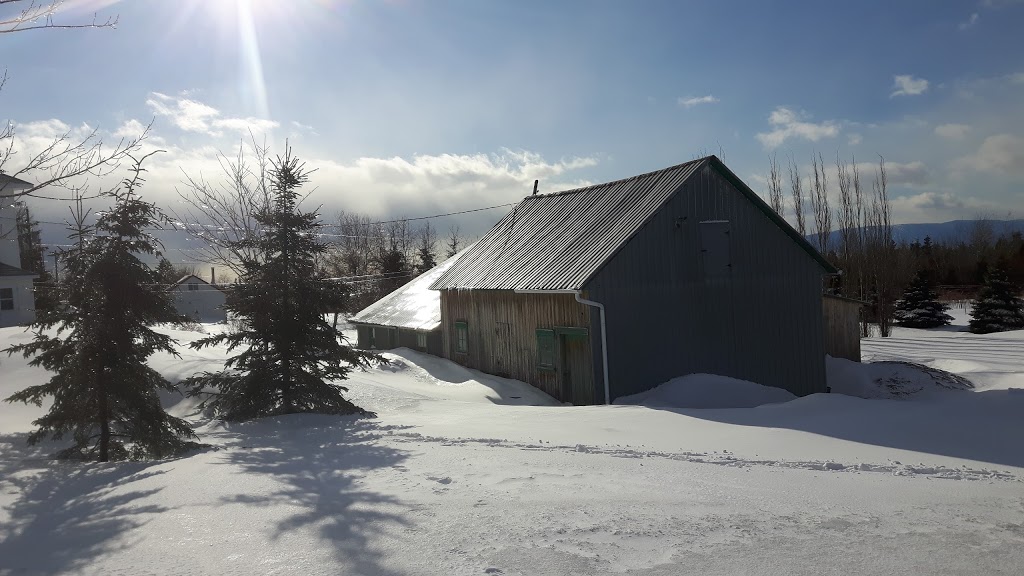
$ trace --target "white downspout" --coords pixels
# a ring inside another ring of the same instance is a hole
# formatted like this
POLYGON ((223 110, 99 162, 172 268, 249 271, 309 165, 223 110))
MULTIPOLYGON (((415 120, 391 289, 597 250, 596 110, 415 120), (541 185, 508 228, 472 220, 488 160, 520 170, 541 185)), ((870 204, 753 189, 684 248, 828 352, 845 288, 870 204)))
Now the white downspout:
POLYGON ((600 316, 602 347, 603 376, 605 401, 606 405, 610 405, 610 393, 606 328, 606 315, 604 305, 598 302, 581 298, 581 290, 525 290, 515 289, 514 293, 556 294, 573 294, 577 302, 589 306, 598 308, 600 311, 600 316))

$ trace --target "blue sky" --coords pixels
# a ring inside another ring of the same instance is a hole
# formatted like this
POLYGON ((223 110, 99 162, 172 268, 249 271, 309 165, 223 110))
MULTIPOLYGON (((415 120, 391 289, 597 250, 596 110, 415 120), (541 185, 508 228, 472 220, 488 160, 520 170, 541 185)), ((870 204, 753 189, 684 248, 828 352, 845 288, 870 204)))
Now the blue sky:
MULTIPOLYGON (((1024 208, 1024 2, 1014 0, 870 2, 773 1, 335 0, 70 0, 60 19, 72 21, 117 15, 120 23, 115 30, 35 31, 0 36, 0 59, 11 77, 0 96, 3 115, 16 123, 26 151, 62 128, 98 127, 113 138, 154 120, 150 144, 168 151, 153 160, 147 194, 171 204, 183 172, 217 178, 216 151, 231 153, 251 128, 279 152, 286 137, 315 172, 313 197, 328 218, 342 208, 378 217, 415 216, 511 202, 529 193, 534 177, 545 191, 627 177, 715 152, 755 190, 762 191, 770 153, 809 166, 812 151, 870 163, 882 155, 890 165, 891 194, 897 222, 930 222, 989 215, 1023 217, 1024 208)), ((480 232, 502 215, 496 211, 450 220, 480 232)), ((64 213, 62 206, 39 205, 36 211, 64 213)))

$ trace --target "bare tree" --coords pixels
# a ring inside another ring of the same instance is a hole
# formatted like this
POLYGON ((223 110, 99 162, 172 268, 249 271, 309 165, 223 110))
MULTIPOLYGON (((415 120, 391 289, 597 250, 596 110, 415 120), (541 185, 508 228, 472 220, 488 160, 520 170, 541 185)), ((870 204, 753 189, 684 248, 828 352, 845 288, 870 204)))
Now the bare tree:
POLYGON ((888 337, 891 333, 899 270, 898 253, 892 236, 891 207, 887 192, 887 177, 884 159, 881 155, 872 187, 873 195, 867 217, 866 233, 868 240, 865 253, 870 266, 875 305, 875 314, 880 336, 888 337))
POLYGON ((447 238, 446 245, 447 249, 446 254, 446 258, 450 258, 456 255, 460 250, 462 243, 460 235, 460 229, 458 225, 452 225, 449 230, 449 234, 447 238))
POLYGON ((790 157, 789 166, 789 171, 792 205, 798 231, 802 237, 806 235, 806 226, 803 208, 802 185, 801 177, 799 173, 799 169, 794 159, 790 157))
MULTIPOLYGON (((140 149, 149 132, 148 126, 136 138, 122 138, 112 146, 106 146, 96 128, 84 136, 76 136, 69 130, 56 136, 40 150, 31 152, 24 160, 18 161, 16 145, 16 124, 7 119, 0 128, 0 173, 29 183, 30 187, 4 193, 8 181, 0 182, 0 193, 10 197, 22 196, 69 201, 82 197, 82 193, 89 185, 88 179, 107 176, 115 170, 121 162, 140 149), (63 188, 71 193, 69 198, 55 198, 51 195, 42 195, 38 192, 44 188, 63 188)), ((31 30, 54 29, 112 28, 117 24, 117 16, 101 20, 95 18, 90 22, 58 23, 54 19, 64 0, 0 0, 0 7, 14 10, 10 15, 0 16, 0 35, 31 30)), ((5 69, 0 76, 0 93, 9 78, 5 69)))
POLYGON ((784 210, 782 187, 782 179, 776 156, 774 152, 770 158, 770 169, 768 181, 769 197, 769 202, 773 210, 781 216, 784 210))
POLYGON ((171 210, 175 220, 175 225, 184 230, 195 243, 191 250, 192 256, 199 261, 226 267, 241 275, 241 262, 256 256, 252 241, 262 235, 264 229, 255 216, 269 209, 271 201, 270 178, 271 163, 268 146, 257 142, 251 133, 252 159, 247 156, 245 142, 241 143, 234 159, 220 153, 218 158, 223 178, 212 184, 200 174, 192 176, 186 173, 183 188, 178 190, 181 206, 180 210, 171 210))
POLYGON ((819 153, 816 158, 812 155, 814 179, 811 197, 811 204, 815 219, 816 232, 819 250, 823 255, 827 255, 829 248, 830 238, 832 230, 832 213, 828 196, 828 189, 827 176, 823 159, 819 153))
POLYGON ((843 285, 847 287, 847 280, 851 271, 852 255, 857 249, 855 242, 857 230, 856 212, 851 188, 852 182, 848 165, 841 161, 837 151, 836 159, 837 179, 839 191, 839 208, 838 212, 840 239, 841 244, 839 257, 840 267, 846 277, 843 285))

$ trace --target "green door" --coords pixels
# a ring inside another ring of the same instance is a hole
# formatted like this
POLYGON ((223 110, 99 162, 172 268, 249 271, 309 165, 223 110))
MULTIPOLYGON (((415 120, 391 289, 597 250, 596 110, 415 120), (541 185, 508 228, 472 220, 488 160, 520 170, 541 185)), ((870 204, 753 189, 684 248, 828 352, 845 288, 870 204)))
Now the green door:
POLYGON ((570 333, 559 333, 560 350, 561 396, 560 400, 578 405, 586 405, 593 404, 592 368, 589 361, 589 338, 584 328, 570 333))

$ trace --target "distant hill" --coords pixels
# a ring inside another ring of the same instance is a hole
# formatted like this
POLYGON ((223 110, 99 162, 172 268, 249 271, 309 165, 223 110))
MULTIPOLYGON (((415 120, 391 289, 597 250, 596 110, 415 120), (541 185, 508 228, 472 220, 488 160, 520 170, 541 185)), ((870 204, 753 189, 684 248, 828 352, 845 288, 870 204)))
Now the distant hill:
MULTIPOLYGON (((972 229, 976 226, 977 220, 957 220, 943 223, 917 223, 892 225, 894 238, 899 243, 905 242, 910 243, 916 240, 921 241, 928 235, 934 242, 949 243, 969 240, 972 229)), ((1024 233, 1024 219, 1016 220, 989 220, 993 228, 993 232, 996 237, 1018 231, 1024 233)), ((839 242, 841 234, 837 231, 833 231, 830 237, 830 244, 835 244, 839 242)), ((806 236, 812 243, 816 243, 815 234, 806 236)))

